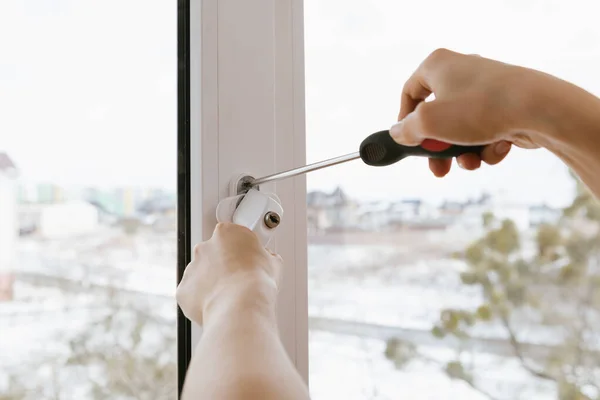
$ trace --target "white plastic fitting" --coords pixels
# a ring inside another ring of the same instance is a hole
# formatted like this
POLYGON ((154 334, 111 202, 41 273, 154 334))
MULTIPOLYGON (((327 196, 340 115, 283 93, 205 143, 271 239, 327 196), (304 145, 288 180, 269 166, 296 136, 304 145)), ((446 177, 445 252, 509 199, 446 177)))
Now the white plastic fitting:
POLYGON ((255 233, 263 245, 267 246, 281 222, 283 214, 283 210, 280 199, 273 193, 265 193, 255 189, 250 189, 244 194, 237 194, 239 176, 230 186, 232 193, 235 189, 235 194, 219 202, 216 212, 217 221, 233 223, 247 227, 255 233))

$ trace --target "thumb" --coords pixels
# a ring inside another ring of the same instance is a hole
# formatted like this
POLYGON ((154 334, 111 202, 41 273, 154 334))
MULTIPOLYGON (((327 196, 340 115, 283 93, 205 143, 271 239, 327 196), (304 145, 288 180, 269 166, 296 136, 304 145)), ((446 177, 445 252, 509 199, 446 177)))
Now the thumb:
POLYGON ((419 145, 425 139, 433 139, 449 143, 461 145, 484 144, 489 143, 488 138, 482 137, 482 132, 476 129, 473 119, 464 104, 456 101, 435 100, 422 103, 411 113, 390 129, 390 134, 397 143, 409 146, 419 145))

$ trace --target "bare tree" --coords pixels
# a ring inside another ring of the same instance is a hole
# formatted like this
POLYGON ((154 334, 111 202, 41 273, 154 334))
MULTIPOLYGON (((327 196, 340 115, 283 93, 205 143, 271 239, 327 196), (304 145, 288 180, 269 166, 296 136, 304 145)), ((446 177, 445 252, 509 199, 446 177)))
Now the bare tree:
POLYGON ((112 283, 100 280, 97 284, 91 277, 104 273, 101 277, 108 279, 116 256, 110 251, 128 248, 129 242, 118 248, 114 236, 109 236, 110 243, 92 241, 94 247, 83 245, 77 248, 77 265, 85 276, 80 282, 60 278, 34 284, 44 286, 51 285, 59 290, 67 307, 58 314, 56 324, 69 323, 56 336, 46 339, 51 348, 37 354, 29 354, 27 360, 18 367, 0 373, 0 400, 27 400, 31 399, 68 400, 75 398, 165 400, 175 398, 177 393, 176 368, 176 306, 173 298, 124 290, 115 273, 112 283), (87 266, 86 259, 97 259, 100 254, 101 263, 87 266), (81 302, 82 295, 87 299, 81 302))
MULTIPOLYGON (((485 325, 496 327, 509 345, 512 354, 533 380, 542 380, 556 385, 557 400, 587 400, 600 399, 600 320, 600 205, 585 188, 579 185, 577 195, 572 205, 564 210, 564 215, 556 225, 540 225, 534 238, 523 237, 511 220, 498 221, 490 213, 484 216, 485 235, 467 248, 462 255, 468 269, 460 274, 463 285, 476 286, 482 293, 482 301, 460 309, 444 309, 432 331, 433 335, 440 338, 448 336, 465 342, 475 334, 478 327, 485 325)), ((478 384, 478 371, 460 363, 462 351, 458 351, 456 360, 446 364, 445 371, 451 378, 460 380, 493 399, 493 395, 484 391, 478 384)), ((398 359, 393 342, 388 342, 388 358, 398 359)))

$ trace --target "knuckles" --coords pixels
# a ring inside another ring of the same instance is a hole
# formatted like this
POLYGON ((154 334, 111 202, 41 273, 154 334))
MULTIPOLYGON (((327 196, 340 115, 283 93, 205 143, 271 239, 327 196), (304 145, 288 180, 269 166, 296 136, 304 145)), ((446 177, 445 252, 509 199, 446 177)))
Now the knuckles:
POLYGON ((180 306, 180 308, 182 304, 185 303, 186 297, 186 290, 180 284, 177 288, 176 290, 175 297, 177 304, 181 305, 180 306))
POLYGON ((195 257, 199 257, 202 253, 205 247, 205 244, 203 243, 199 243, 194 246, 193 253, 195 257))
POLYGON ((437 49, 430 53, 430 55, 426 58, 432 61, 437 61, 437 60, 445 58, 454 53, 450 50, 446 48, 437 48, 437 49))

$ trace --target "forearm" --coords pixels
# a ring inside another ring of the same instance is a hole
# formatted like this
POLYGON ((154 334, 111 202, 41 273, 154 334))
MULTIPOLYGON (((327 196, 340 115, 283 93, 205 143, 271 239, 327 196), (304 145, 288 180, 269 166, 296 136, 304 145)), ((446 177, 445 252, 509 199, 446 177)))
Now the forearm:
POLYGON ((217 399, 221 400, 286 399, 309 399, 308 390, 287 355, 280 341, 277 330, 275 308, 276 292, 255 288, 230 288, 212 301, 210 311, 205 313, 204 327, 202 337, 194 353, 187 376, 182 400, 217 399))
POLYGON ((530 88, 531 96, 530 106, 527 111, 534 131, 534 141, 539 145, 546 148, 560 158, 574 171, 596 196, 600 199, 600 99, 582 89, 562 80, 541 73, 537 73, 529 82, 533 87, 525 85, 530 88))

